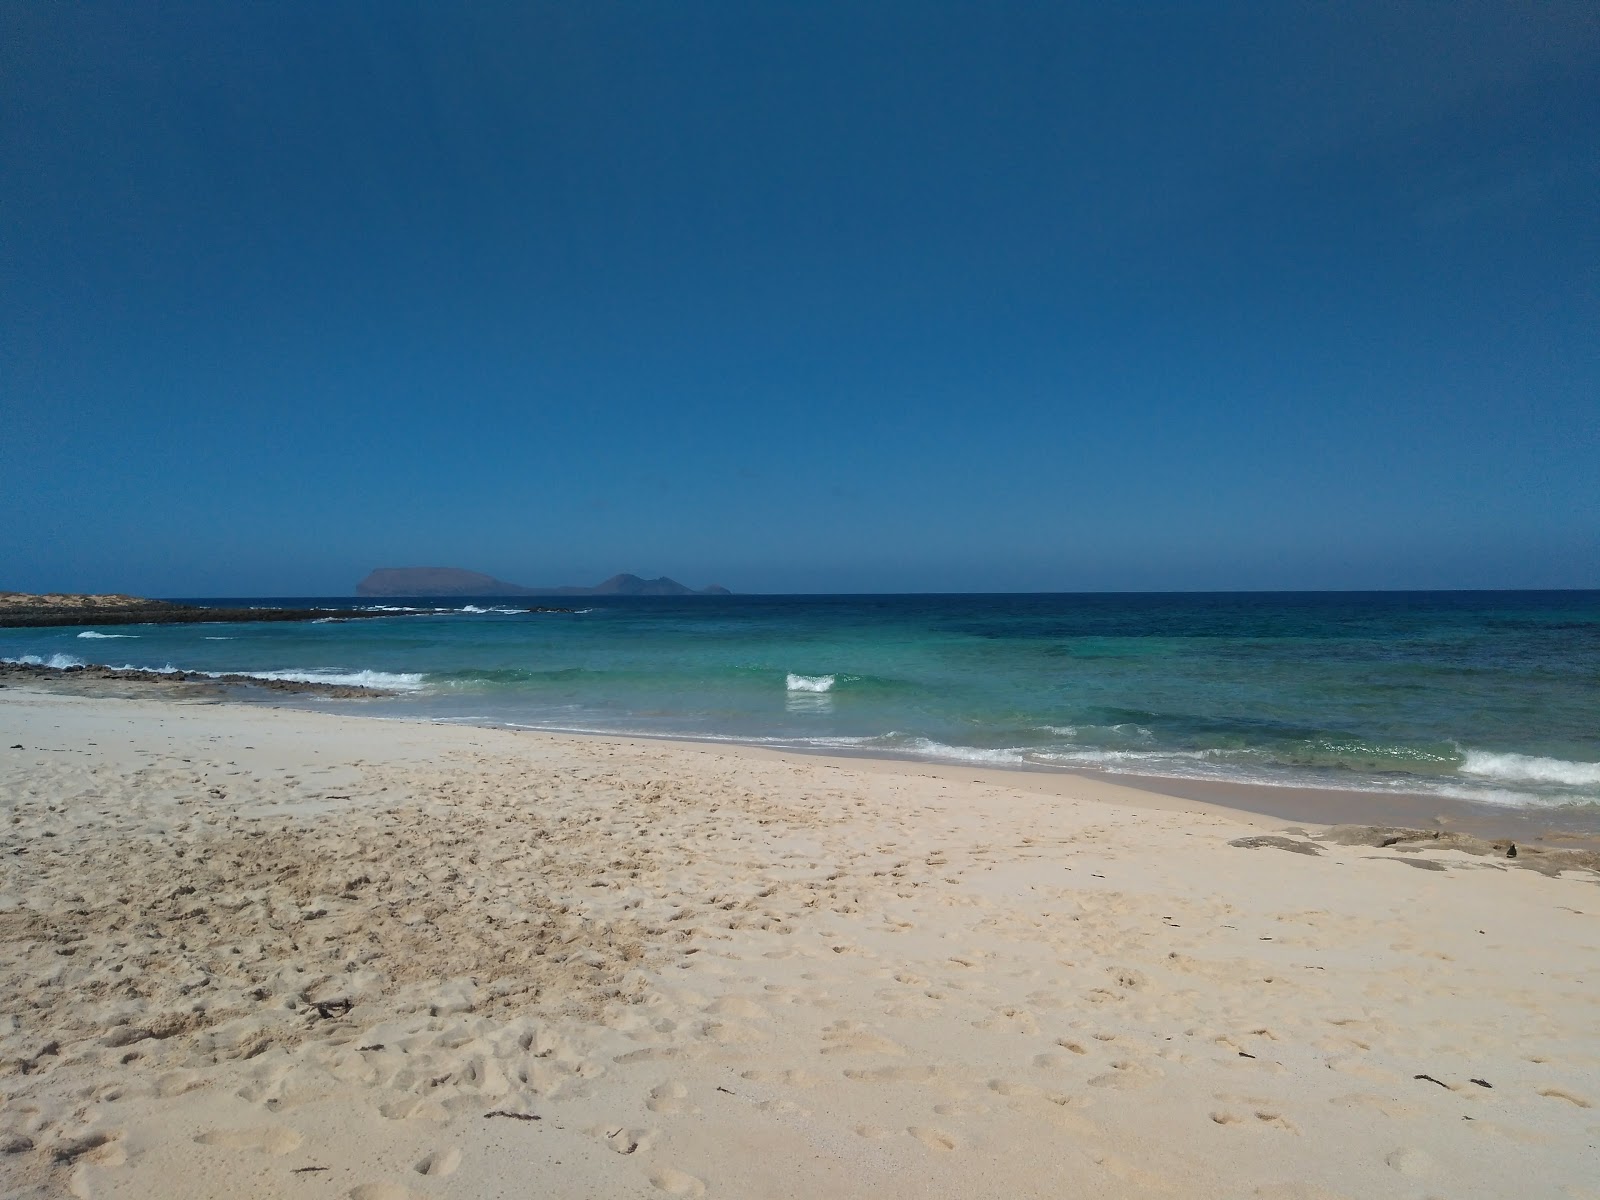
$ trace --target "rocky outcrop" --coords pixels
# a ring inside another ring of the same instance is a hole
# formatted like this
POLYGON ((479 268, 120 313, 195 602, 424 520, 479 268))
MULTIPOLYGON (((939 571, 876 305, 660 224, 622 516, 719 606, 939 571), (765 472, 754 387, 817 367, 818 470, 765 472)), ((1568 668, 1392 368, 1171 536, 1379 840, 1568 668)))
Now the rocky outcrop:
POLYGON ((161 671, 93 665, 60 667, 23 663, 0 663, 0 687, 23 685, 44 685, 51 690, 98 696, 138 696, 145 695, 222 697, 239 687, 282 693, 315 695, 332 699, 354 699, 392 696, 396 693, 385 689, 344 684, 259 678, 242 674, 211 675, 203 672, 161 671))
POLYGON ((87 595, 0 593, 0 627, 99 626, 137 624, 174 624, 272 621, 306 621, 331 618, 356 619, 384 617, 389 614, 343 609, 248 608, 185 604, 120 595, 87 595))

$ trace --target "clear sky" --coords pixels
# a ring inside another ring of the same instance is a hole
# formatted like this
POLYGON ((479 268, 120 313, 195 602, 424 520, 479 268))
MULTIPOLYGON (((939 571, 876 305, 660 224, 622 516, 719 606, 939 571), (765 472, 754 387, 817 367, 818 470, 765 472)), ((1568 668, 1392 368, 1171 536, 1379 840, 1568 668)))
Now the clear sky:
POLYGON ((373 565, 458 565, 530 584, 592 582, 620 570, 760 591, 1600 586, 1600 6, 1576 3, 733 3, 6 3, 0 10, 0 589, 120 589, 157 595, 344 594, 373 565))

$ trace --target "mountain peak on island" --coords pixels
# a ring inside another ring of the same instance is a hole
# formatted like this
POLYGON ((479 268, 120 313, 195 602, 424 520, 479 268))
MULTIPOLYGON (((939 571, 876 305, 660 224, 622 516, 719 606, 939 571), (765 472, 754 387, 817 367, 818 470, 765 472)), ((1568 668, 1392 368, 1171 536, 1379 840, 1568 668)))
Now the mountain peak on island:
POLYGON ((697 591, 664 576, 649 580, 633 574, 618 574, 593 587, 574 586, 530 587, 500 580, 486 574, 453 567, 389 567, 375 569, 356 586, 356 595, 365 597, 560 596, 683 596, 732 594, 725 588, 714 584, 697 591))
POLYGON ((731 595, 727 589, 714 584, 697 591, 667 577, 663 576, 648 580, 634 574, 624 573, 613 576, 592 588, 578 590, 591 594, 670 596, 683 595, 731 595))

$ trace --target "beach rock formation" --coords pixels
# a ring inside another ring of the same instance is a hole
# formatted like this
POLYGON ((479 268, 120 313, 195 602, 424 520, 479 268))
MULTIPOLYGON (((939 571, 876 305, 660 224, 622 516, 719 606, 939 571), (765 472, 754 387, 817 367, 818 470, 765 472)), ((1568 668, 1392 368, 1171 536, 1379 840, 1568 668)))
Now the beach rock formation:
POLYGON ((0 592, 0 627, 42 627, 88 625, 177 624, 276 621, 309 621, 329 618, 352 619, 384 617, 385 613, 322 608, 270 608, 188 604, 123 595, 33 594, 0 592))
POLYGON ((163 671, 89 664, 60 667, 36 663, 0 662, 0 689, 17 684, 91 696, 154 696, 222 698, 239 688, 257 689, 269 692, 316 695, 328 699, 363 699, 390 696, 395 692, 376 687, 297 680, 269 679, 250 675, 229 673, 214 675, 203 672, 163 671))

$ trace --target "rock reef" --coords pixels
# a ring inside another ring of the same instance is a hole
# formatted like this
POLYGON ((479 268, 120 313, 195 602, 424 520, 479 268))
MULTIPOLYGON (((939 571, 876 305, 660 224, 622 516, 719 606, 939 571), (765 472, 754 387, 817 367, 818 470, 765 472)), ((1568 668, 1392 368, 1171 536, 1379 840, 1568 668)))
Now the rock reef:
POLYGON ((149 695, 222 697, 237 687, 246 687, 281 693, 316 695, 332 699, 352 699, 386 697, 396 693, 383 689, 342 684, 262 678, 243 674, 213 675, 201 672, 172 671, 168 672, 97 665, 58 667, 27 663, 0 663, 0 688, 17 684, 44 685, 50 690, 100 696, 140 696, 149 695))

